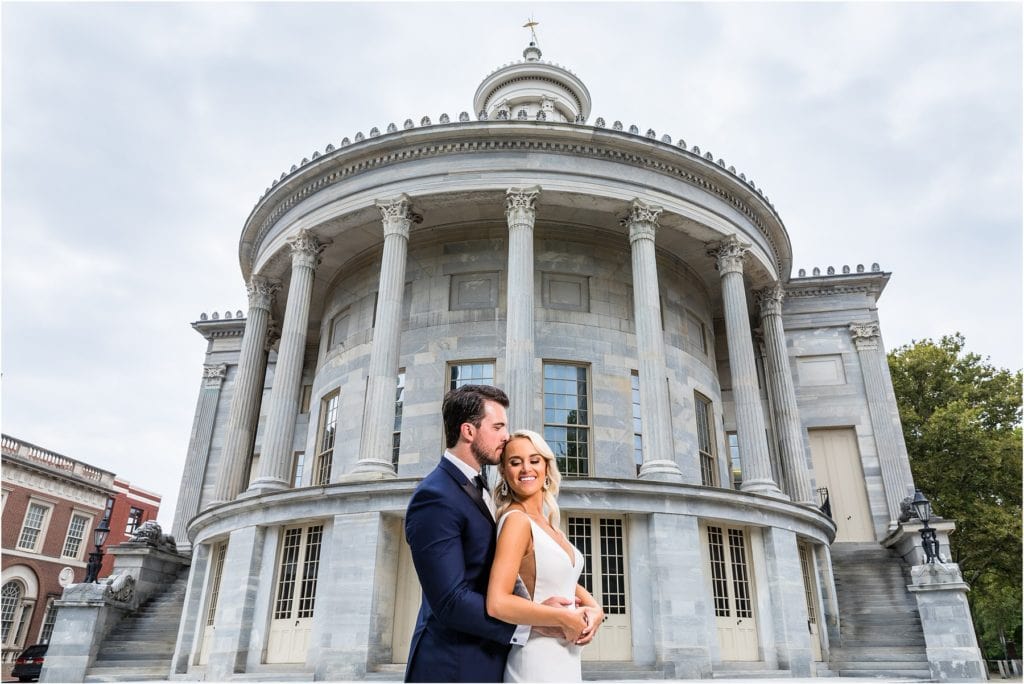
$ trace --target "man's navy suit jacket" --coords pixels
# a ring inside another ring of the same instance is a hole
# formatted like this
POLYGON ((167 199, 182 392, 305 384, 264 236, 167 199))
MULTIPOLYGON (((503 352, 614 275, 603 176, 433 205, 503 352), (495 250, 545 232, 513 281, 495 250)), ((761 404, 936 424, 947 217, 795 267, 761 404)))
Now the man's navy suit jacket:
POLYGON ((515 627, 486 615, 485 597, 496 545, 494 521, 475 485, 453 464, 443 457, 438 465, 416 488, 408 506, 405 525, 406 536, 423 592, 421 605, 411 643, 405 678, 409 682, 501 682, 515 627))

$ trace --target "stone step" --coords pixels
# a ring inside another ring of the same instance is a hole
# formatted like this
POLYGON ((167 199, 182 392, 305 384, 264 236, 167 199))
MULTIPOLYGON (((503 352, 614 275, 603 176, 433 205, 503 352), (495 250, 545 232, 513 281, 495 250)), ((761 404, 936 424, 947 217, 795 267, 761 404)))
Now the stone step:
POLYGON ((715 669, 712 674, 712 679, 735 679, 739 680, 762 679, 782 679, 791 678, 793 674, 788 670, 773 670, 763 669, 741 670, 724 670, 715 669))
POLYGON ((114 665, 109 663, 102 666, 89 668, 84 678, 85 682, 139 681, 167 680, 170 669, 170 661, 156 665, 145 666, 132 663, 114 665))
POLYGON ((114 652, 105 650, 98 654, 95 660, 96 663, 103 663, 129 661, 169 661, 173 655, 174 647, 173 643, 167 646, 158 649, 132 650, 118 650, 114 652))
POLYGON ((931 673, 929 669, 916 669, 884 671, 878 670, 851 669, 847 670, 839 670, 839 677, 849 677, 872 678, 886 679, 899 678, 929 680, 931 679, 931 673))
POLYGON ((853 669, 862 670, 882 670, 887 671, 913 669, 913 670, 924 669, 928 669, 928 662, 926 658, 916 660, 870 661, 832 661, 831 666, 835 669, 840 671, 853 669))
POLYGON ((877 659, 890 660, 917 659, 926 659, 925 650, 911 650, 898 646, 885 646, 872 648, 868 651, 839 646, 832 646, 830 653, 832 661, 877 659))
POLYGON ((675 670, 673 664, 655 665, 639 665, 626 661, 587 661, 582 663, 582 676, 584 681, 614 681, 637 680, 662 680, 674 678, 675 670))

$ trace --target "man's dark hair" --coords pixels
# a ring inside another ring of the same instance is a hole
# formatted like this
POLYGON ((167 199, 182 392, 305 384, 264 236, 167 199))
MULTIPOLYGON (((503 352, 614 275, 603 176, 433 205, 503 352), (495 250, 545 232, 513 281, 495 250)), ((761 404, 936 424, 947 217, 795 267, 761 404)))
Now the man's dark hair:
POLYGON ((484 413, 484 406, 486 401, 493 401, 507 408, 509 404, 509 399, 504 391, 496 387, 485 385, 471 385, 467 384, 448 392, 443 400, 442 411, 447 448, 453 447, 458 443, 462 423, 470 423, 476 427, 480 426, 484 413))

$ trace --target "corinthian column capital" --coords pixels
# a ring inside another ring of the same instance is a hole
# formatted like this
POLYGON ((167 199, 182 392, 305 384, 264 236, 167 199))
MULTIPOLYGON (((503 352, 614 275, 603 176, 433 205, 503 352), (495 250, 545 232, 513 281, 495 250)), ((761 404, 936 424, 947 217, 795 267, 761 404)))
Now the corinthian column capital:
POLYGON ((638 199, 634 199, 626 216, 620 221, 621 225, 628 227, 630 243, 634 243, 638 240, 645 239, 653 241, 658 227, 659 216, 663 211, 662 207, 649 204, 638 199))
POLYGON ((208 364, 203 366, 203 385, 206 387, 220 387, 226 375, 227 364, 208 364))
POLYGON ((728 273, 742 273, 744 256, 750 251, 751 244, 740 241, 734 234, 718 242, 710 244, 707 253, 716 259, 716 267, 723 276, 728 273))
POLYGON ((506 193, 506 215, 508 224, 510 228, 518 226, 532 226, 536 216, 536 201, 542 189, 537 185, 525 188, 509 188, 506 193))
POLYGON ((392 235, 397 235, 406 239, 408 238, 412 223, 422 223, 422 216, 413 212, 411 199, 403 193, 396 198, 391 200, 379 200, 374 203, 381 213, 385 237, 392 235))
POLYGON ((865 351, 878 350, 880 334, 878 324, 868 322, 850 323, 849 330, 857 351, 865 351))
POLYGON ((759 305, 761 319, 765 318, 769 316, 781 316, 782 310, 782 302, 785 295, 784 290, 780 284, 777 283, 772 286, 754 291, 754 295, 759 305))
POLYGON ((319 260, 319 255, 326 246, 315 234, 308 230, 304 229, 287 241, 291 248, 292 260, 293 268, 299 266, 305 266, 311 268, 315 268, 319 260))
POLYGON ((250 309, 261 309, 270 311, 274 296, 281 286, 278 281, 269 279, 261 276, 253 276, 247 286, 249 305, 250 309))

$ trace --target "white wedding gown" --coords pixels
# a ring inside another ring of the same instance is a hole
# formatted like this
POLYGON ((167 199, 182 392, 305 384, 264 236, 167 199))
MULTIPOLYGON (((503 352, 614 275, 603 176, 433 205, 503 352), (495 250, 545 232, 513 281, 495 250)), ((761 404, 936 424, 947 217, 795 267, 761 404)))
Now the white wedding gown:
MULTIPOLYGON (((504 675, 504 682, 581 682, 581 647, 561 639, 531 634, 525 646, 511 646, 504 675)), ((574 599, 579 577, 583 569, 583 555, 573 547, 574 558, 572 564, 565 550, 531 519, 530 523, 533 537, 536 568, 536 577, 533 599, 538 604, 553 596, 574 599)), ((498 535, 506 518, 513 513, 526 515, 520 511, 513 510, 504 514, 498 524, 498 535)))

